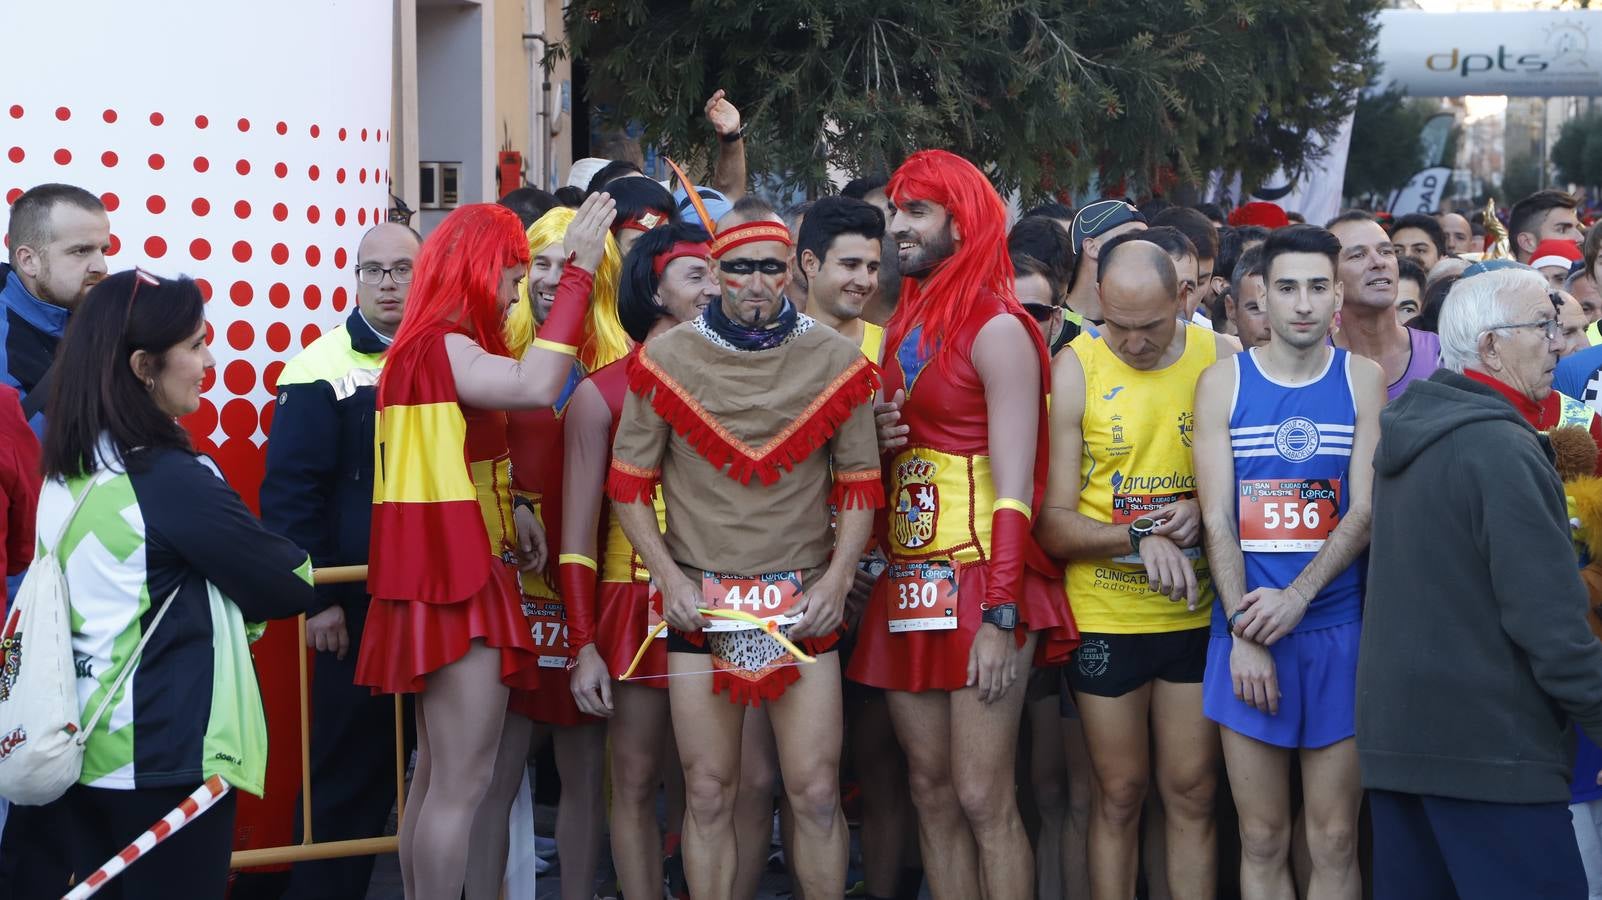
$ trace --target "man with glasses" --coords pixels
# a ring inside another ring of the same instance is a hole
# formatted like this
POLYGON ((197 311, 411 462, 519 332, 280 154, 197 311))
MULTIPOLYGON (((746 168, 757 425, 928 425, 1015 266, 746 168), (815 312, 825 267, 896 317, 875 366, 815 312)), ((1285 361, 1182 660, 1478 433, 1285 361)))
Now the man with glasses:
MULTIPOLYGON (((358 244, 355 271, 357 305, 342 325, 326 333, 290 361, 280 375, 260 499, 263 524, 307 549, 317 567, 367 563, 373 492, 374 405, 383 356, 401 322, 422 238, 405 224, 382 223, 369 230, 358 244)), ((320 608, 307 616, 307 646, 319 652, 312 684, 311 756, 313 833, 318 841, 364 838, 381 834, 395 799, 395 772, 378 762, 393 758, 393 701, 352 683, 369 598, 363 584, 318 586, 320 608)), ((364 898, 374 861, 371 855, 295 864, 289 895, 304 898, 364 898)), ((296 813, 297 842, 302 815, 296 813)))
POLYGON ((1376 453, 1372 537, 1357 673, 1356 742, 1373 821, 1375 897, 1583 897, 1588 890, 1569 814, 1572 721, 1594 739, 1602 739, 1602 647, 1586 626, 1587 592, 1578 575, 1563 488, 1531 413, 1550 405, 1560 334, 1544 281, 1537 273, 1505 264, 1500 270, 1468 271, 1447 297, 1438 322, 1443 368, 1411 386, 1382 413, 1376 453))
POLYGON ((1066 300, 1075 260, 1072 245, 1065 230, 1056 220, 1037 215, 1025 217, 1015 224, 1008 236, 1008 249, 1015 275, 1015 289, 1020 305, 1041 328, 1050 355, 1054 356, 1081 332, 1082 319, 1067 309, 1066 300))

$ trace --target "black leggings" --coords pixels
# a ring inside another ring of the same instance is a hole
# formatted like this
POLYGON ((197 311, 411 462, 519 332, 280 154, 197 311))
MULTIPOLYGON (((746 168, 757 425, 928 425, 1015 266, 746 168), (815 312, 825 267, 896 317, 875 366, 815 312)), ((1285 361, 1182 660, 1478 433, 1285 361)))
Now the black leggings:
MULTIPOLYGON (((183 801, 197 786, 119 791, 73 785, 59 800, 23 814, 30 831, 23 843, 51 845, 61 855, 55 860, 41 858, 16 860, 21 870, 14 885, 16 900, 58 900, 67 889, 60 866, 64 864, 74 884, 82 881, 183 801), (40 868, 56 871, 27 871, 40 868)), ((237 796, 231 792, 134 863, 97 893, 97 900, 168 900, 175 897, 222 900, 226 895, 237 796)), ((7 843, 23 837, 8 822, 7 843)))

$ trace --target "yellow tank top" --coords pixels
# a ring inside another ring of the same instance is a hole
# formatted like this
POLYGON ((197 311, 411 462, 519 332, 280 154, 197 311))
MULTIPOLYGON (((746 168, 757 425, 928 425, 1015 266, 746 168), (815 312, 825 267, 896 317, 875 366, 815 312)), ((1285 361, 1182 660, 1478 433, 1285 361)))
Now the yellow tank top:
POLYGON ((884 329, 880 326, 864 321, 863 325, 864 329, 860 345, 861 351, 866 358, 878 364, 884 341, 884 329))
MULTIPOLYGON (((1209 329, 1185 323, 1186 348, 1178 360, 1161 371, 1136 370, 1118 359, 1103 339, 1077 340, 1071 346, 1083 365, 1086 386, 1079 513, 1097 521, 1124 524, 1177 499, 1195 497, 1196 483, 1191 453, 1195 385, 1202 371, 1217 359, 1215 337, 1209 329)), ((1198 548, 1186 552, 1194 558, 1202 599, 1194 613, 1150 589, 1144 567, 1134 554, 1111 559, 1071 560, 1066 571, 1066 587, 1076 622, 1081 632, 1127 634, 1172 632, 1208 626, 1213 595, 1205 558, 1198 548)))

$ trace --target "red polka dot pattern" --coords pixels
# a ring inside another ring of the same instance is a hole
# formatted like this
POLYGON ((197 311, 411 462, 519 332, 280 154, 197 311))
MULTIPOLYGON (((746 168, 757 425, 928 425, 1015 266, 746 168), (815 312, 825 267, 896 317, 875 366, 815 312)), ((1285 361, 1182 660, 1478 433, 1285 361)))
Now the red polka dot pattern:
POLYGON ((194 200, 191 205, 192 212, 198 217, 204 217, 210 212, 210 202, 205 198, 201 197, 194 200))

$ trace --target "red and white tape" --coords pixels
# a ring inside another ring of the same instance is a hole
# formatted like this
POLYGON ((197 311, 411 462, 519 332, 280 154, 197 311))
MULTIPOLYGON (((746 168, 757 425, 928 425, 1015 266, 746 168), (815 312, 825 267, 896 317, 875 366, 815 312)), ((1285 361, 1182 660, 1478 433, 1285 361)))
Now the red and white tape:
POLYGON ((219 776, 214 775, 158 822, 142 834, 110 860, 64 896, 62 900, 81 900, 93 895, 154 847, 203 813, 229 792, 232 787, 219 776))

